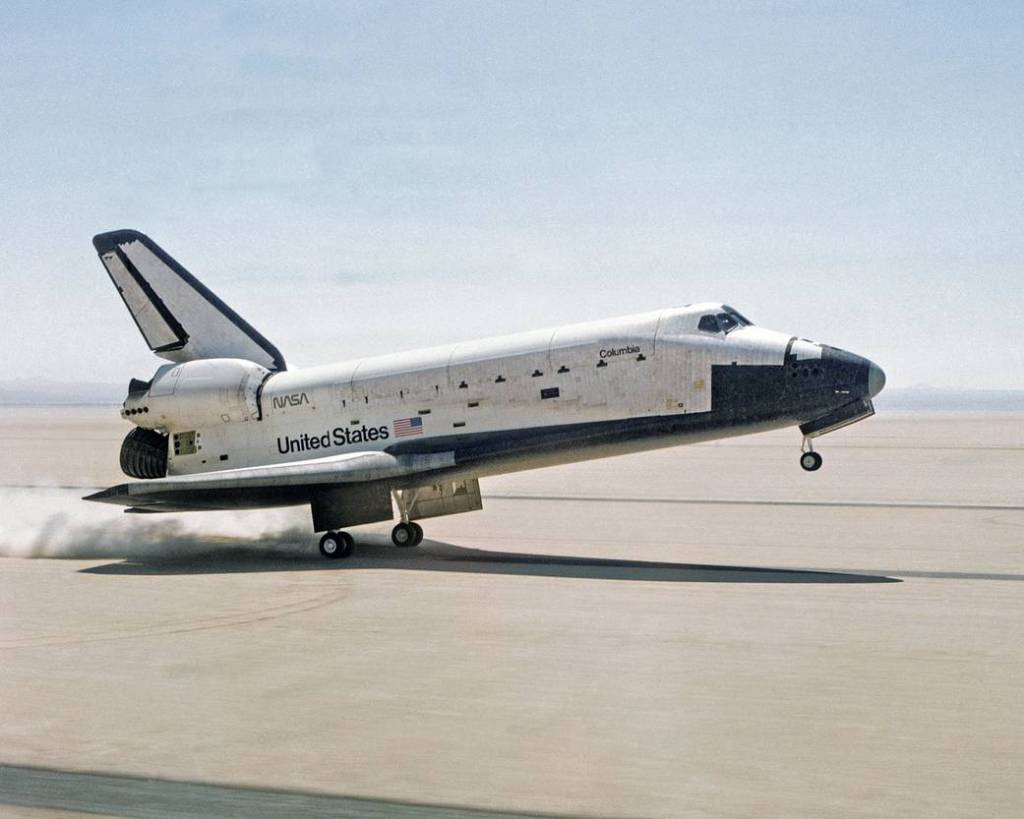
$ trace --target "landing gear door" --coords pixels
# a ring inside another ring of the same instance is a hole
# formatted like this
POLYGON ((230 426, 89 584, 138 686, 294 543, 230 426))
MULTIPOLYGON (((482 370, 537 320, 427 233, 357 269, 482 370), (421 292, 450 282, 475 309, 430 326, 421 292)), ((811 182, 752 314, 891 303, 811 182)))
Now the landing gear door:
POLYGON ((483 508, 478 479, 470 478, 399 490, 396 493, 400 508, 404 507, 408 513, 408 519, 413 520, 479 510, 483 508))

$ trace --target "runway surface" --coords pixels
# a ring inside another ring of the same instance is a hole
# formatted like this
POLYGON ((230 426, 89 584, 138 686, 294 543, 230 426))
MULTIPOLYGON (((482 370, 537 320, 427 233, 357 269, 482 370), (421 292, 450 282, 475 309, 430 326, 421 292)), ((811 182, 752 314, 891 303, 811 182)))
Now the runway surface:
POLYGON ((118 482, 117 450, 127 428, 110 408, 0 408, 0 493, 5 511, 0 531, 0 802, 1 812, 89 811, 114 815, 453 815, 452 811, 600 815, 815 815, 1016 816, 1024 811, 1024 415, 882 415, 819 440, 826 465, 814 475, 800 471, 796 430, 485 480, 485 511, 424 522, 428 539, 418 550, 395 550, 382 526, 357 529, 358 553, 351 561, 325 561, 317 554, 306 511, 125 517, 116 509, 78 501, 87 488, 118 482))

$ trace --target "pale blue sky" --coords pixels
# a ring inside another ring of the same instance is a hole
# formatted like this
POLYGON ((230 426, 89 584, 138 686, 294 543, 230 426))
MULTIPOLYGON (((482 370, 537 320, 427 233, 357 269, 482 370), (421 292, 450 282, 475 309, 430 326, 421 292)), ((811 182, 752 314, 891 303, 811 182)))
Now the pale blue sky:
POLYGON ((301 365, 704 300, 727 300, 760 324, 845 347, 878 360, 894 385, 1024 387, 1024 4, 625 3, 200 3, 29 3, 0 5, 0 193, 3 379, 33 377, 106 381, 149 376, 155 365, 90 247, 93 233, 126 226, 147 232, 301 365))

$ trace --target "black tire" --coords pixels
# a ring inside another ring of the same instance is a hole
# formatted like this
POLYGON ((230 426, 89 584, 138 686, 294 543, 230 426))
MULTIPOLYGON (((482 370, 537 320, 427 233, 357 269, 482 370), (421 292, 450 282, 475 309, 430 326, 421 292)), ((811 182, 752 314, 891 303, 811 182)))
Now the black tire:
POLYGON ((424 532, 422 526, 415 522, 410 522, 410 526, 414 529, 415 534, 412 546, 419 546, 422 542, 424 538, 424 532))
POLYGON ((801 467, 806 471, 811 472, 816 471, 821 468, 823 460, 821 455, 816 452, 806 452, 801 455, 800 462, 801 467))
POLYGON ((327 532, 322 537, 320 541, 319 548, 322 555, 329 559, 339 559, 348 557, 354 552, 354 541, 351 535, 346 532, 327 532))
POLYGON ((391 534, 392 541, 395 546, 401 548, 405 548, 415 546, 416 530, 413 524, 401 522, 394 527, 391 534))
POLYGON ((320 553, 325 557, 329 559, 336 559, 342 557, 343 543, 339 533, 335 532, 327 532, 321 538, 319 544, 320 553))

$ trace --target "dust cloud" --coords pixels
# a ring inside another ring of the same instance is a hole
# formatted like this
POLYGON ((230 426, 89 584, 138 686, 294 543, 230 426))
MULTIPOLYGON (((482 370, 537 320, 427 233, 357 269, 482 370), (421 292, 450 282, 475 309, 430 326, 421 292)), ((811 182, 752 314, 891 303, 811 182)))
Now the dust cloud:
POLYGON ((124 513, 121 507, 82 501, 83 490, 39 487, 0 487, 0 557, 47 558, 93 558, 184 557, 239 547, 272 546, 278 551, 286 549, 308 550, 313 539, 308 509, 304 507, 268 510, 141 515, 124 513))

